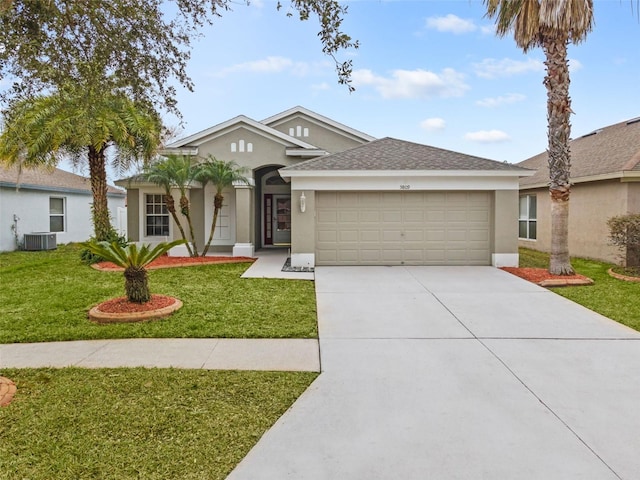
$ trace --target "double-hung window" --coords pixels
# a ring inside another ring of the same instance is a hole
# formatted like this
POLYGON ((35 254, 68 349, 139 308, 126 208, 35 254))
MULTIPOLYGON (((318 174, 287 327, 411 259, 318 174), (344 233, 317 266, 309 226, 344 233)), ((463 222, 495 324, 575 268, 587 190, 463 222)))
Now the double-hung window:
POLYGON ((535 240, 537 237, 537 199, 535 195, 525 195, 520 196, 519 211, 519 238, 524 239, 535 240))
POLYGON ((65 232, 65 216, 66 212, 65 197, 49 197, 49 232, 65 232))
POLYGON ((146 236, 169 236, 169 215, 164 197, 162 194, 145 194, 145 216, 146 236))

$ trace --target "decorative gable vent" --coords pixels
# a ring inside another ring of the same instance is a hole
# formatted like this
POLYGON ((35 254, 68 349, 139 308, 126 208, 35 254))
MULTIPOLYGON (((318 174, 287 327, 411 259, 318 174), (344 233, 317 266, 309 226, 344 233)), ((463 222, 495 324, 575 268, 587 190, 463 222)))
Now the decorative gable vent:
POLYGON ((303 127, 299 125, 298 126, 289 128, 289 136, 296 137, 308 137, 309 135, 309 128, 303 127))
POLYGON ((253 151, 253 144, 250 142, 245 142, 245 140, 240 140, 237 142, 232 142, 231 145, 231 152, 234 153, 238 152, 241 153, 252 153, 253 151))

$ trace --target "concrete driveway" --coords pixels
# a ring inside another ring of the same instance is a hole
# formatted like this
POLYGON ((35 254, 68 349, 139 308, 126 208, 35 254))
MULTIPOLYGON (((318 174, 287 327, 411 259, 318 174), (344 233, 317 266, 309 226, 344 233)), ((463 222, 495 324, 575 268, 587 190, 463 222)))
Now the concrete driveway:
POLYGON ((228 477, 233 480, 332 479, 489 479, 592 480, 640 479, 640 334, 519 278, 490 267, 320 267, 316 272, 322 374, 228 477))

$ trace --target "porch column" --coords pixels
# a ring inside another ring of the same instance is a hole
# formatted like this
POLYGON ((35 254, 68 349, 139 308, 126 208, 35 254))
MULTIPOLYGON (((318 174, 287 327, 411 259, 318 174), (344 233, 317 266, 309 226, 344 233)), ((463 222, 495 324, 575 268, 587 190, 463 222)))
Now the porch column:
POLYGON ((253 187, 250 185, 234 185, 235 189, 236 231, 236 242, 233 248, 232 252, 234 256, 246 256, 250 257, 254 256, 254 246, 253 242, 254 234, 254 219, 255 214, 253 198, 253 187))

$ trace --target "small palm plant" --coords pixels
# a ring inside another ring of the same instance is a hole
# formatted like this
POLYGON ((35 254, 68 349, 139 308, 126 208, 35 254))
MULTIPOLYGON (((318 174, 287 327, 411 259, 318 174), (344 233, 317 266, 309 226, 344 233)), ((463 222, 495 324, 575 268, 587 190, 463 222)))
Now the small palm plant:
POLYGON ((186 242, 182 240, 176 240, 168 243, 163 242, 151 248, 149 244, 145 244, 138 249, 137 245, 133 243, 123 247, 116 242, 87 242, 82 245, 92 252, 124 269, 125 285, 125 290, 128 301, 141 304, 149 301, 151 297, 148 282, 147 265, 176 246, 186 242))

